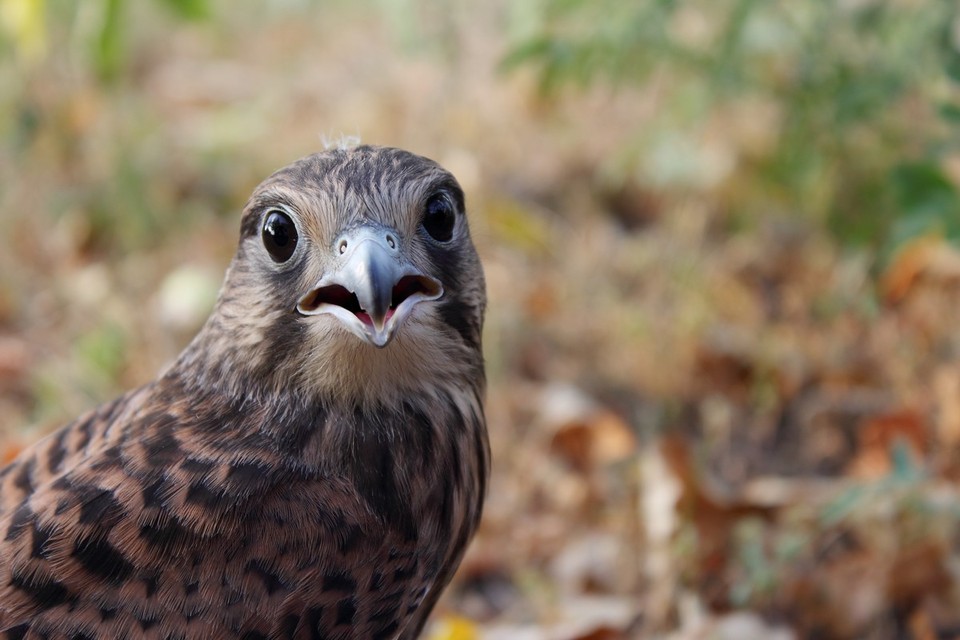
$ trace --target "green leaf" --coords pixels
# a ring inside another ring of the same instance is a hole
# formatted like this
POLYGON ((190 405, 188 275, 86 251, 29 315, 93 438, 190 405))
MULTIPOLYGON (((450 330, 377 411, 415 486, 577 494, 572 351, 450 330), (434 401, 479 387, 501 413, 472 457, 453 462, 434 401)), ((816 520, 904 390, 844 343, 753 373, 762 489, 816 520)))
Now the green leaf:
POLYGON ((944 66, 946 73, 949 79, 956 83, 960 84, 960 54, 953 52, 946 58, 944 66))
POLYGON ((820 518, 822 525, 827 527, 835 525, 850 517, 863 503, 869 496, 864 487, 860 486, 853 486, 837 495, 833 500, 826 504, 820 514, 820 518))
POLYGON ((942 118, 948 122, 954 125, 960 124, 960 105, 947 103, 940 105, 939 112, 942 118))
POLYGON ((909 216, 928 215, 946 216, 952 214, 960 213, 960 199, 954 186, 935 162, 915 162, 902 164, 895 168, 892 173, 894 192, 903 215, 909 216))
POLYGON ((546 58, 550 58, 554 44, 553 39, 548 36, 544 36, 531 39, 517 46, 506 54, 499 64, 499 68, 501 72, 508 72, 513 70, 523 64, 532 60, 541 61, 546 58))
POLYGON ((99 75, 103 80, 108 81, 115 79, 121 67, 124 52, 122 32, 124 4, 124 0, 105 0, 105 6, 94 55, 96 67, 99 75))
POLYGON ((893 244, 900 244, 911 238, 932 233, 937 233, 948 236, 959 234, 958 223, 960 219, 960 195, 953 184, 934 162, 916 162, 898 165, 892 172, 891 179, 897 207, 897 214, 892 233, 893 244))
POLYGON ((86 335, 80 337, 74 348, 79 361, 83 366, 91 381, 108 386, 117 383, 126 361, 126 352, 127 342, 126 335, 120 327, 110 324, 95 329, 86 335))
POLYGON ((199 21, 208 18, 212 12, 208 0, 161 0, 161 4, 166 6, 181 18, 186 20, 199 21))
POLYGON ((917 466, 914 462, 911 449, 909 443, 898 437, 891 447, 891 457, 893 464, 891 471, 891 479, 900 483, 908 483, 916 481, 923 476, 922 469, 917 466))
POLYGON ((951 20, 946 20, 942 28, 939 39, 940 43, 940 50, 944 60, 944 70, 947 76, 955 83, 960 83, 960 54, 955 45, 952 26, 957 16, 953 16, 951 20))

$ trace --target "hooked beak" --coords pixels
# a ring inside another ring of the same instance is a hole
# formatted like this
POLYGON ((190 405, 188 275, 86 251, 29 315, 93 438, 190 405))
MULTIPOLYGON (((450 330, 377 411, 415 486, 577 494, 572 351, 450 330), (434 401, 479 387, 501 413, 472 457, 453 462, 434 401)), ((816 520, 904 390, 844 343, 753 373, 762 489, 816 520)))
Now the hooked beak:
POLYGON ((303 315, 331 314, 339 318, 350 331, 379 348, 385 347, 395 335, 396 329, 418 302, 440 298, 444 291, 439 281, 420 272, 400 252, 397 234, 388 229, 367 225, 344 232, 335 245, 339 253, 335 269, 323 276, 313 289, 299 299, 296 310, 303 315))

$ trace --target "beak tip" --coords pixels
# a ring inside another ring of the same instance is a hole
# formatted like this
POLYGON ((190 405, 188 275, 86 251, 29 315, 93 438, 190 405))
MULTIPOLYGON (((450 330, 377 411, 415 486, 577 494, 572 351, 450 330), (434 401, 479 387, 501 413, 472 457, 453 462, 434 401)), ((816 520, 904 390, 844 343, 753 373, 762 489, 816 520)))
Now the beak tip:
POLYGON ((345 232, 342 238, 349 239, 332 269, 323 276, 314 288, 299 300, 296 309, 302 315, 332 314, 341 320, 351 332, 378 349, 383 349, 392 341, 399 325, 409 316, 414 305, 422 301, 435 300, 443 295, 443 287, 437 279, 424 274, 400 253, 392 233, 376 226, 365 226, 345 232))
POLYGON ((385 348, 392 340, 392 334, 382 330, 378 330, 370 334, 370 341, 376 348, 381 349, 385 348))

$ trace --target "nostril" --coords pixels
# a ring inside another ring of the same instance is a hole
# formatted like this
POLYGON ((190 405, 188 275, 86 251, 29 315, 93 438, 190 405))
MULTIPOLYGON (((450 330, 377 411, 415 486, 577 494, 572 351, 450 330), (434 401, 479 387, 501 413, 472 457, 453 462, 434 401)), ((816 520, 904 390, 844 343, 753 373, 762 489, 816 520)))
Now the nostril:
POLYGON ((391 249, 395 249, 396 247, 396 241, 393 235, 388 233, 386 236, 386 240, 388 245, 391 249))
POLYGON ((348 241, 345 239, 341 239, 338 245, 338 250, 341 255, 344 254, 348 247, 348 241))

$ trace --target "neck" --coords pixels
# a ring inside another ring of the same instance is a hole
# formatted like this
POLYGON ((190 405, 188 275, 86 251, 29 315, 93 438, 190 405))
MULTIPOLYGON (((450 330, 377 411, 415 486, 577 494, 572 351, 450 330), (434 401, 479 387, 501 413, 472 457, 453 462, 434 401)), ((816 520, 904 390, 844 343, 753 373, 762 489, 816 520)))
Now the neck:
POLYGON ((286 395, 292 391, 307 398, 321 399, 346 406, 392 405, 412 397, 430 396, 440 390, 468 390, 479 398, 484 392, 483 360, 478 345, 468 344, 456 336, 434 328, 436 324, 431 317, 403 326, 388 347, 378 349, 362 341, 336 324, 274 311, 236 310, 221 300, 211 317, 171 368, 195 386, 213 390, 238 399, 257 393, 266 398, 286 395))
POLYGON ((301 402, 313 402, 350 407, 392 406, 411 399, 435 397, 439 394, 456 396, 465 393, 480 402, 486 390, 482 357, 478 348, 429 330, 426 325, 410 325, 403 327, 392 343, 383 349, 377 349, 336 326, 318 324, 280 314, 252 313, 235 314, 221 303, 217 308, 197 335, 181 354, 168 373, 199 392, 213 392, 237 401, 269 403, 277 398, 299 397, 301 402))
POLYGON ((305 394, 294 388, 273 392, 251 381, 244 384, 234 378, 235 372, 227 372, 212 385, 202 381, 215 379, 209 370, 206 378, 196 376, 200 359, 188 349, 180 361, 157 382, 154 393, 164 395, 166 403, 179 406, 179 412, 184 418, 178 429, 195 432, 181 441, 194 443, 202 456, 232 456, 237 440, 280 457, 278 466, 306 473, 352 478, 373 500, 383 487, 372 486, 381 481, 407 487, 409 476, 439 483, 449 482, 450 465, 469 465, 468 477, 457 479, 456 484, 467 483, 482 495, 488 459, 482 403, 483 378, 461 387, 449 380, 433 388, 390 401, 364 402, 357 398, 351 401, 324 394, 305 394), (437 465, 440 458, 448 462, 437 465))

